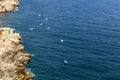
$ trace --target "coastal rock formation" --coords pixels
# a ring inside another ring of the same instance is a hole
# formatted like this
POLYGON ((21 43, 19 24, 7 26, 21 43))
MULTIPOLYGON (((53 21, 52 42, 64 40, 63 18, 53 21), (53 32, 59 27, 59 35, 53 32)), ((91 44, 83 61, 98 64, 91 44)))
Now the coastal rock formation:
POLYGON ((0 80, 27 80, 31 78, 33 78, 34 75, 30 73, 26 72, 26 66, 27 64, 30 60, 30 54, 28 54, 24 51, 24 47, 21 43, 21 36, 17 33, 13 33, 15 34, 5 35, 0 35, 0 80))
POLYGON ((10 12, 15 10, 19 5, 20 4, 18 0, 0 0, 0 13, 10 12))

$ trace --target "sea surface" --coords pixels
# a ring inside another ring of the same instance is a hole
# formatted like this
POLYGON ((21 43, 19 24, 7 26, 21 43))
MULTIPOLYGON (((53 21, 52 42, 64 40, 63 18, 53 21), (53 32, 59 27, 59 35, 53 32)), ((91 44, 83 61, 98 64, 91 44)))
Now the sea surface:
POLYGON ((1 26, 5 26, 12 27, 16 29, 16 32, 20 33, 22 37, 22 44, 24 45, 25 49, 28 53, 32 54, 31 61, 28 65, 28 67, 35 75, 35 76, 34 80, 120 80, 120 0, 20 0, 21 4, 18 11, 12 12, 0 17, 0 20, 1 26), (64 60, 68 60, 68 65, 64 65, 64 60))

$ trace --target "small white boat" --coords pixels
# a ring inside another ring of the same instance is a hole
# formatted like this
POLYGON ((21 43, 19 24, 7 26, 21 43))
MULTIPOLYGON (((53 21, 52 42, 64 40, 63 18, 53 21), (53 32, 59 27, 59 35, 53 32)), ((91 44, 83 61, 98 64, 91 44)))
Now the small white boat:
POLYGON ((64 60, 64 65, 68 65, 68 61, 66 60, 64 60))

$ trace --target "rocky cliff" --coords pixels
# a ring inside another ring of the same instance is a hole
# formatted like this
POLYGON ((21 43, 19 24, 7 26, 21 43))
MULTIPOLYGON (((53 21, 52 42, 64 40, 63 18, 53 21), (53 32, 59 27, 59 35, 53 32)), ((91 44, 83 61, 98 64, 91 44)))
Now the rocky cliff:
POLYGON ((27 80, 33 77, 34 75, 30 73, 26 72, 26 66, 27 64, 30 60, 30 55, 28 54, 24 51, 24 47, 21 43, 21 36, 17 33, 13 33, 15 34, 5 35, 0 35, 0 80, 27 80))
POLYGON ((18 0, 0 0, 0 13, 10 12, 15 10, 19 5, 20 4, 18 0))

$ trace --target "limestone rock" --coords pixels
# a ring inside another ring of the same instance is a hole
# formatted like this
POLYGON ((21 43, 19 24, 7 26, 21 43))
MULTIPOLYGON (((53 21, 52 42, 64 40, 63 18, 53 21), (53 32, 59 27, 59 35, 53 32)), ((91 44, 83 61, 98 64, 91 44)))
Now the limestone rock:
POLYGON ((10 12, 15 10, 19 5, 20 4, 18 0, 0 0, 0 13, 10 12))
POLYGON ((24 51, 24 47, 21 43, 21 38, 20 34, 14 33, 15 34, 5 35, 0 35, 0 80, 29 80, 27 79, 32 78, 35 76, 32 74, 28 74, 26 71, 26 66, 27 64, 30 60, 30 55, 28 54, 24 51))

